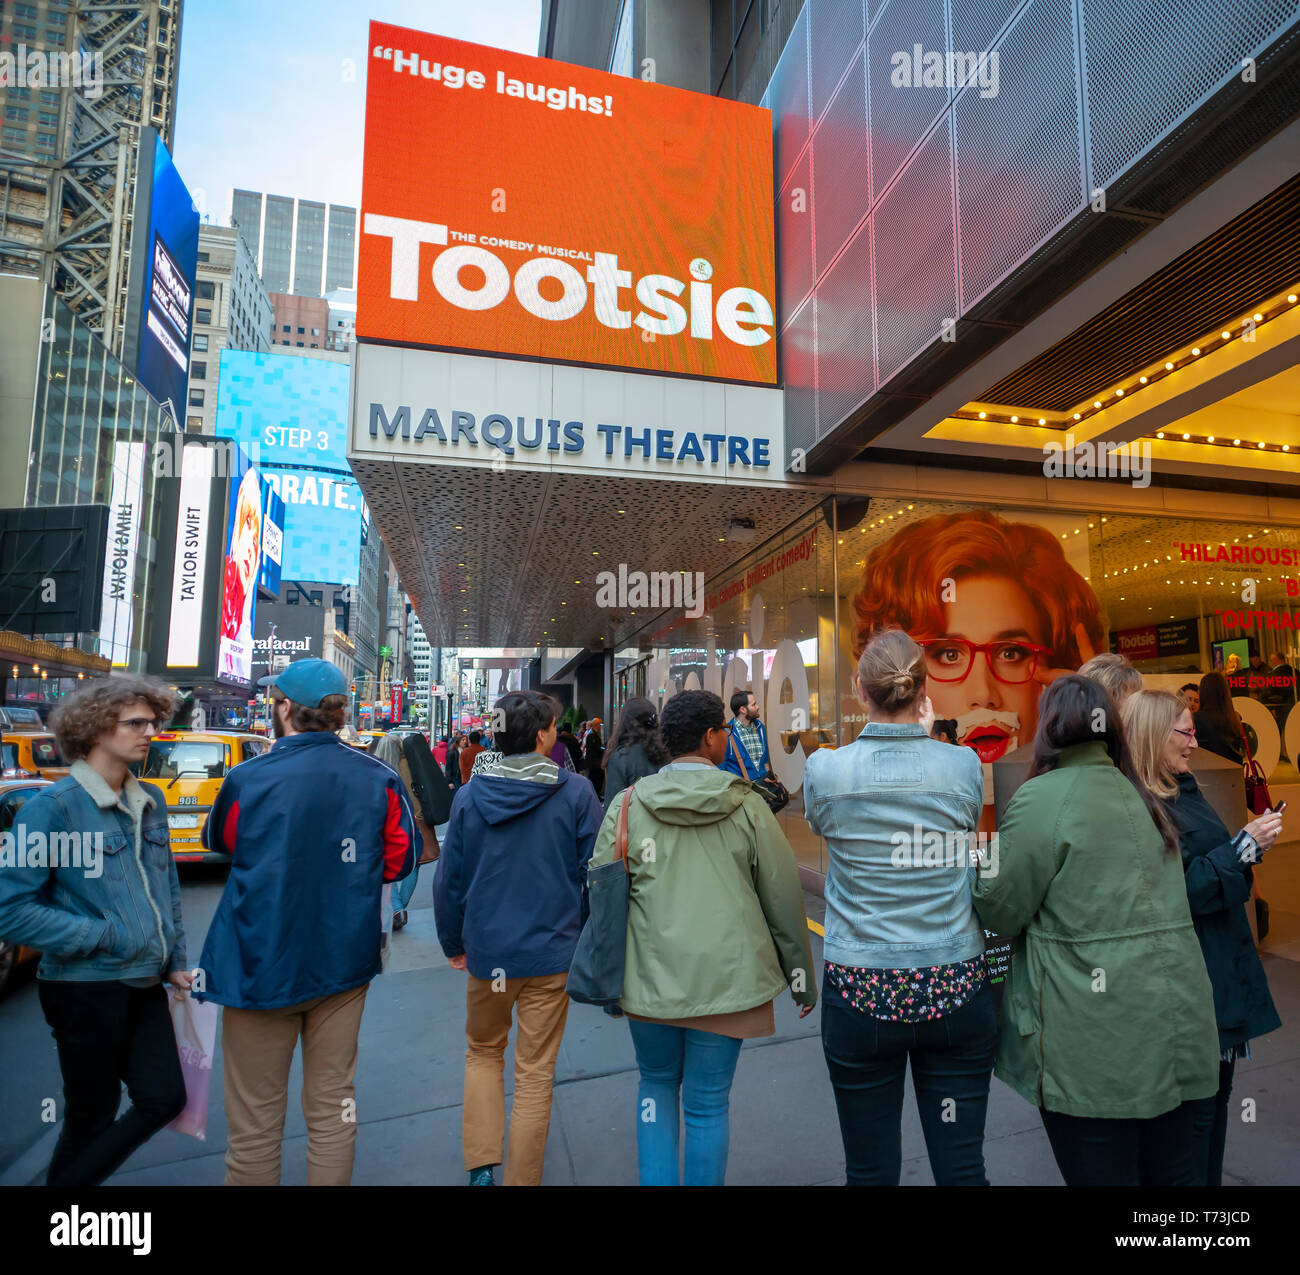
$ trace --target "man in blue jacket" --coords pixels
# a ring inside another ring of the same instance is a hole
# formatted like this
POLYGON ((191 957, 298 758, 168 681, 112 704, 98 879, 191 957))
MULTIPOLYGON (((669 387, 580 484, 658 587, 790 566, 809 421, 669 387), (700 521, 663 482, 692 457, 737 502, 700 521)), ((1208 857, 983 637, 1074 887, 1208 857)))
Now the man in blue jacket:
POLYGON ((356 1132, 354 1077, 359 1027, 368 984, 381 970, 382 886, 411 872, 421 845, 410 800, 396 772, 374 757, 346 745, 335 734, 344 722, 349 687, 341 670, 324 660, 304 658, 270 679, 275 743, 270 750, 237 766, 225 779, 203 830, 204 845, 232 856, 231 871, 205 942, 195 994, 225 1005, 222 1041, 228 1133, 226 1185, 278 1185, 290 1066, 300 1035, 303 1043, 303 1109, 308 1128, 307 1185, 347 1185, 351 1180, 356 1132))
POLYGON ((587 779, 557 766, 549 756, 555 744, 558 702, 534 690, 503 695, 496 706, 504 715, 504 729, 496 734, 504 755, 499 766, 481 774, 456 792, 433 886, 439 940, 453 968, 468 972, 463 1133, 464 1161, 471 1185, 494 1185, 493 1168, 502 1163, 505 1134, 504 1055, 514 1010, 519 1017, 515 1049, 515 1089, 504 1178, 505 1185, 539 1185, 550 1116, 554 1069, 568 1012, 567 975, 585 916, 585 873, 602 818, 601 804, 587 779))
POLYGON ((731 695, 730 706, 733 716, 728 725, 728 742, 726 754, 720 768, 756 783, 771 775, 770 757, 766 731, 761 719, 757 700, 752 692, 738 690, 731 695))

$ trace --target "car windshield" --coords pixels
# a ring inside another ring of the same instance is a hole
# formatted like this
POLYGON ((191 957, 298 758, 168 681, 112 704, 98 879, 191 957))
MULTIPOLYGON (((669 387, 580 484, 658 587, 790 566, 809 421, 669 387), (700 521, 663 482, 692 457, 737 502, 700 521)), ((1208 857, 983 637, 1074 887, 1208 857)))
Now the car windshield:
POLYGON ((185 739, 152 741, 141 778, 171 779, 183 776, 204 779, 220 779, 226 775, 226 748, 223 744, 185 739))
POLYGON ((16 769, 19 765, 17 745, 7 741, 0 747, 0 759, 5 770, 16 769))

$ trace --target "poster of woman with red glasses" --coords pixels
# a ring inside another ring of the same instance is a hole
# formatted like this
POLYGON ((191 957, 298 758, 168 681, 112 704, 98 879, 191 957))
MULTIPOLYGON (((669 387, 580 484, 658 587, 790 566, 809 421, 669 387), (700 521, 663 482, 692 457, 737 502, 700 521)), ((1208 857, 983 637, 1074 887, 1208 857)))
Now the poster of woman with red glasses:
MULTIPOLYGON (((1040 524, 1009 520, 987 509, 932 516, 905 527, 873 551, 865 561, 860 588, 852 598, 853 656, 856 661, 871 634, 880 628, 901 627, 926 649, 927 689, 937 717, 956 720, 956 742, 974 749, 987 766, 1032 739, 1038 721, 1038 699, 1045 686, 1106 648, 1102 612, 1091 586, 1070 562, 1057 536, 1040 524)), ((986 801, 992 801, 991 775, 986 767, 986 801)))

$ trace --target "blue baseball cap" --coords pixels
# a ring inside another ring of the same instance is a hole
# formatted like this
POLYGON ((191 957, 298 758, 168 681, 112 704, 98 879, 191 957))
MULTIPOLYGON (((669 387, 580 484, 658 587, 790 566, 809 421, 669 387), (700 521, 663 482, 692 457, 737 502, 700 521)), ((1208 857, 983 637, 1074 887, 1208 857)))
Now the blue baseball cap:
POLYGON ((321 659, 311 658, 294 661, 279 673, 260 678, 257 685, 277 687, 286 698, 305 707, 319 707, 323 698, 332 695, 348 695, 349 685, 343 672, 333 663, 321 659))

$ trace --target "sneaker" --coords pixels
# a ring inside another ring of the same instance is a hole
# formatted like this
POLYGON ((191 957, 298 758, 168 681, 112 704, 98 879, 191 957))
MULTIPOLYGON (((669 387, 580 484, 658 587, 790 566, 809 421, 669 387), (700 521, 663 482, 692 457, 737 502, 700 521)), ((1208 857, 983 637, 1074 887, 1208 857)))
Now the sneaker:
POLYGON ((488 1165, 469 1171, 469 1186, 495 1186, 493 1172, 494 1166, 488 1165))
POLYGON ((394 932, 404 927, 407 922, 408 918, 407 910, 403 909, 394 913, 393 920, 393 928, 394 932))

